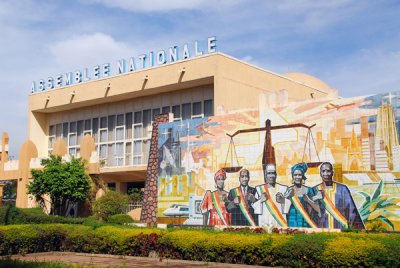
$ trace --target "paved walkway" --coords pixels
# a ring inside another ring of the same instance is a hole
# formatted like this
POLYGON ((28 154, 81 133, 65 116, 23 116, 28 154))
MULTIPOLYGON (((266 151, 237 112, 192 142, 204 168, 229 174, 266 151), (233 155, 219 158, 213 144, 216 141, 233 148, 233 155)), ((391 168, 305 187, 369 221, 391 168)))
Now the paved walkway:
POLYGON ((60 262, 68 264, 91 265, 95 266, 110 267, 172 267, 176 268, 191 267, 221 267, 244 268, 248 268, 263 267, 261 266, 256 266, 236 264, 232 264, 208 262, 191 261, 166 259, 139 257, 125 256, 114 255, 96 254, 91 254, 68 252, 47 252, 43 253, 35 253, 23 255, 15 255, 11 256, 11 259, 17 259, 23 261, 52 262, 60 262))

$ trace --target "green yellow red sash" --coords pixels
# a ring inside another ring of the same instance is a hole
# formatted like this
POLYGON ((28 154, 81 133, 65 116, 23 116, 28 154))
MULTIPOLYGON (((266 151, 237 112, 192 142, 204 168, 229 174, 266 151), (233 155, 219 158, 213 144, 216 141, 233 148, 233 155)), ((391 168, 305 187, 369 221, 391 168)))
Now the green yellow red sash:
POLYGON ((247 220, 251 227, 252 226, 256 226, 256 225, 253 218, 252 217, 247 206, 247 203, 245 197, 242 192, 241 187, 237 187, 239 188, 235 188, 234 191, 235 195, 239 197, 240 199, 239 207, 241 211, 247 220))
MULTIPOLYGON (((348 222, 346 218, 341 214, 339 210, 337 210, 334 204, 328 194, 325 193, 326 190, 323 184, 321 184, 317 186, 318 190, 320 190, 324 191, 324 196, 322 200, 321 200, 323 204, 326 209, 333 217, 335 219, 345 228, 348 228, 348 222)), ((336 188, 334 185, 334 194, 336 194, 336 188)))
POLYGON ((302 216, 305 220, 310 226, 312 228, 318 228, 317 226, 305 210, 300 200, 296 194, 290 198, 290 199, 293 205, 302 216))
POLYGON ((266 205, 270 213, 277 222, 281 227, 288 227, 288 225, 286 221, 274 202, 269 192, 268 188, 265 183, 264 185, 260 185, 259 187, 261 194, 266 193, 267 197, 267 199, 265 202, 266 205))
POLYGON ((217 201, 219 200, 218 198, 217 191, 213 191, 211 195, 212 199, 212 202, 215 209, 218 215, 224 224, 225 225, 227 225, 225 218, 223 216, 222 209, 219 202, 217 201))

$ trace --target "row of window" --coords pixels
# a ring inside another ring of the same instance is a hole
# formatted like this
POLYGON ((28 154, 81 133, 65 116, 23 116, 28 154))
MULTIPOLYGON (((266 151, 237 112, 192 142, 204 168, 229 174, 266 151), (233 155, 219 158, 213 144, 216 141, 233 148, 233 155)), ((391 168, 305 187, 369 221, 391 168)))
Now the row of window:
POLYGON ((150 147, 150 140, 152 128, 152 122, 155 116, 159 114, 172 112, 174 116, 174 121, 184 120, 194 118, 213 115, 213 100, 206 100, 202 102, 185 103, 181 105, 167 106, 160 108, 146 110, 126 113, 70 122, 66 122, 49 126, 49 136, 48 149, 50 154, 57 138, 63 138, 67 144, 69 155, 77 155, 80 151, 79 145, 86 134, 93 135, 96 145, 96 150, 99 156, 101 163, 107 166, 120 166, 143 165, 147 164, 148 154, 150 147))

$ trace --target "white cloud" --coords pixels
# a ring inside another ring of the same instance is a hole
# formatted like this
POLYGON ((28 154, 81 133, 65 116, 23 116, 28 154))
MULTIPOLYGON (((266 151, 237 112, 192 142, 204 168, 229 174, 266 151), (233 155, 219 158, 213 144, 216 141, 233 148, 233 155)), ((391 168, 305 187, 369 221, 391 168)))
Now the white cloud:
POLYGON ((62 66, 65 70, 63 71, 71 71, 70 68, 80 68, 93 65, 100 64, 107 62, 113 62, 122 58, 126 58, 129 56, 136 56, 136 52, 135 49, 122 42, 117 41, 112 37, 103 33, 96 33, 92 34, 85 34, 72 36, 71 38, 54 43, 49 45, 50 51, 57 65, 62 66))
POLYGON ((386 92, 398 90, 400 82, 400 51, 394 51, 363 49, 356 54, 348 58, 333 66, 327 66, 326 71, 322 74, 325 78, 325 80, 329 80, 332 86, 338 88, 340 95, 346 97, 369 94, 375 92, 386 92))

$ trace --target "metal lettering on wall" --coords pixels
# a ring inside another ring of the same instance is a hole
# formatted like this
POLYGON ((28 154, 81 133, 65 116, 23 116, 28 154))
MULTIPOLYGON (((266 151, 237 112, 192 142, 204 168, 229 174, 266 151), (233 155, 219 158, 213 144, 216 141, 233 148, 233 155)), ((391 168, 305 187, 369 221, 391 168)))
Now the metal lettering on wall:
MULTIPOLYGON (((195 41, 194 44, 190 45, 186 43, 182 47, 174 46, 171 47, 167 50, 160 50, 155 53, 151 52, 127 59, 121 59, 116 62, 115 69, 115 75, 117 75, 153 67, 186 59, 216 52, 217 45, 217 41, 216 37, 209 37, 206 42, 202 43, 195 41)), ((31 85, 31 93, 67 86, 84 82, 108 77, 112 75, 110 63, 105 63, 100 65, 96 65, 91 68, 85 68, 71 72, 67 72, 63 74, 56 75, 55 77, 50 76, 46 79, 40 79, 37 83, 34 80, 31 85)))

